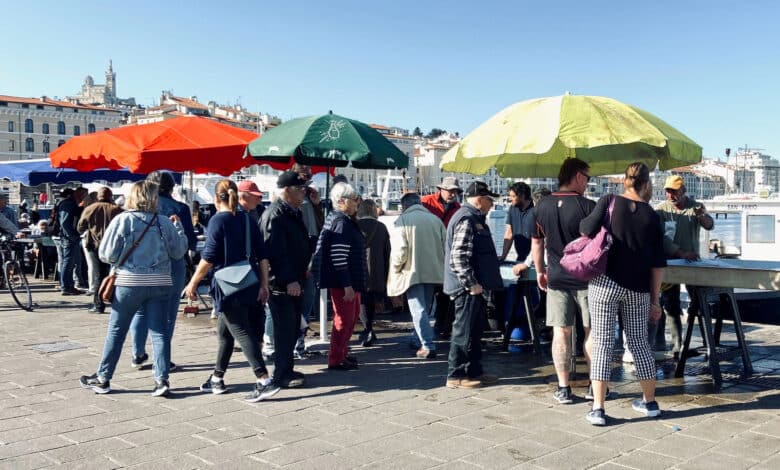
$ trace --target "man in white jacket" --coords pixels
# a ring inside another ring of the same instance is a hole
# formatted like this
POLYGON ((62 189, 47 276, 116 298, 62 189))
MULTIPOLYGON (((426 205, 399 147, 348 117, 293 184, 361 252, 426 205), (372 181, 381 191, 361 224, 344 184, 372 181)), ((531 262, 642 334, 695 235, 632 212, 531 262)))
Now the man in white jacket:
POLYGON ((443 283, 444 250, 446 238, 445 228, 440 219, 431 213, 422 204, 418 193, 407 193, 401 199, 402 213, 395 222, 391 232, 391 250, 387 292, 389 296, 406 295, 412 317, 417 339, 421 346, 415 355, 419 358, 430 359, 435 357, 434 333, 429 320, 433 307, 434 287, 443 283))

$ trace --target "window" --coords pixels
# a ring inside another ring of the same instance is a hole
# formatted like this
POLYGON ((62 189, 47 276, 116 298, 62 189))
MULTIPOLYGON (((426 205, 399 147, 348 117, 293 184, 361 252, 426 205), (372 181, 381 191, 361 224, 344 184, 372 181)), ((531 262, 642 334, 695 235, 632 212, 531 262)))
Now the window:
POLYGON ((34 152, 34 140, 31 138, 27 138, 25 141, 25 151, 28 152, 34 152))
POLYGON ((10 151, 14 151, 15 149, 15 141, 13 140, 9 140, 9 144, 8 149, 10 151))
POLYGON ((73 108, 73 112, 76 113, 80 112, 79 111, 78 108, 73 108))
POLYGON ((44 141, 43 144, 43 152, 47 154, 50 152, 50 145, 48 141, 44 141))
POLYGON ((9 106, 8 105, 8 102, 6 101, 0 101, 0 106, 5 107, 9 106))
POLYGON ((56 106, 58 107, 55 107, 55 111, 57 111, 62 112, 63 110, 64 109, 60 106, 56 106))
POLYGON ((747 243, 775 243, 775 215, 747 215, 746 232, 747 243))
POLYGON ((50 132, 49 124, 47 123, 43 123, 42 126, 42 133, 45 134, 49 134, 50 132))
POLYGON ((60 139, 58 142, 58 147, 59 147, 65 144, 65 140, 60 139))
POLYGON ((8 122, 8 132, 14 132, 15 130, 14 121, 10 120, 8 122))
POLYGON ((95 133, 96 131, 95 124, 91 123, 89 123, 88 126, 88 133, 95 133))
POLYGON ((97 114, 97 113, 94 109, 93 111, 92 109, 91 114, 97 114))
POLYGON ((59 121, 57 124, 57 133, 60 135, 65 135, 66 133, 66 129, 65 124, 63 121, 59 121))
POLYGON ((34 131, 34 127, 33 120, 28 118, 28 119, 25 120, 25 132, 28 133, 33 133, 34 131))
POLYGON ((44 106, 39 104, 40 105, 36 105, 36 109, 41 110, 45 109, 44 108, 44 106))
POLYGON ((24 102, 21 106, 21 108, 27 109, 29 108, 29 104, 25 103, 24 102))
POLYGON ((75 136, 79 136, 80 134, 80 126, 76 125, 74 125, 73 128, 73 135, 75 136))

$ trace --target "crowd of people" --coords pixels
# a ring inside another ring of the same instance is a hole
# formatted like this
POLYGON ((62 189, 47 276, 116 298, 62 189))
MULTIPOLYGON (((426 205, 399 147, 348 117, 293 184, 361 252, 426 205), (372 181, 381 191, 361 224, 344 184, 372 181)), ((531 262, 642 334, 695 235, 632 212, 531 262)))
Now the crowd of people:
POLYGON ((221 180, 215 187, 216 212, 205 222, 200 212, 172 199, 173 179, 168 172, 156 172, 133 186, 122 210, 105 187, 77 218, 82 191, 74 190, 58 205, 60 280, 63 296, 75 292, 73 266, 82 233, 90 271, 89 286, 95 297, 90 311, 103 312, 106 306, 96 288, 110 272, 117 276, 104 349, 96 373, 81 377, 81 386, 106 394, 128 330, 133 333, 133 367, 141 368, 149 359, 144 345, 151 333, 156 397, 170 392, 171 341, 182 294, 196 300, 200 284, 207 280, 215 311, 218 341, 214 368, 200 390, 217 394, 226 392, 225 376, 234 350, 240 350, 249 362, 257 384, 245 400, 254 403, 273 396, 282 389, 305 386, 305 375, 294 369, 295 360, 309 353, 303 340, 321 289, 328 290, 333 317, 327 366, 330 371, 356 370, 360 365, 348 347, 359 318, 363 324, 358 343, 368 347, 377 340, 374 323, 377 308, 387 296, 405 298, 414 328, 409 340, 419 360, 437 357, 437 337, 450 339, 445 387, 471 389, 495 383, 500 379, 482 367, 482 338, 487 322, 486 314, 505 285, 499 268, 514 247, 513 273, 518 276, 535 269, 538 290, 531 300, 543 307, 547 327, 552 327, 552 357, 558 383, 552 397, 560 404, 571 404, 575 398, 569 381, 576 348, 572 341, 573 330, 580 324, 585 335, 583 352, 590 369, 590 382, 584 397, 594 403, 586 418, 592 425, 606 424, 605 402, 610 396, 611 364, 618 322, 642 388, 642 397, 633 402, 633 409, 652 418, 661 412, 655 397, 655 354, 666 351, 664 317, 669 317, 673 355, 681 350, 679 286, 661 286, 662 272, 668 258, 698 258, 698 232, 714 226, 704 207, 686 195, 682 179, 674 175, 665 181, 667 200, 655 208, 649 205, 652 189, 649 167, 639 162, 628 166, 624 176, 624 192, 594 201, 585 196, 590 176, 588 163, 571 157, 560 167, 557 192, 535 193, 522 181, 510 186, 503 250, 497 253, 486 216, 500 195, 478 180, 461 189, 457 178, 445 177, 434 194, 423 196, 410 191, 401 198, 400 215, 388 226, 379 221, 376 202, 362 199, 345 178, 337 176, 325 202, 311 185, 311 168, 299 164, 277 177, 278 195, 267 208, 261 204, 262 193, 252 181, 221 180), (605 273, 588 282, 579 280, 560 265, 564 247, 580 236, 593 236, 605 226, 613 236, 605 273), (194 254, 199 226, 206 240, 198 263, 188 281, 185 258, 194 254), (272 372, 265 364, 273 359, 272 372))

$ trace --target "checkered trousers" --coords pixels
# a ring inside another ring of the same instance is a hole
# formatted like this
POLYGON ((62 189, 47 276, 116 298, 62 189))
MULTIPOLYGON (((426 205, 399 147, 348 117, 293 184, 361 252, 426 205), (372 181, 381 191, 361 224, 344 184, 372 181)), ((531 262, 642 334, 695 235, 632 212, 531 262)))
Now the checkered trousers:
POLYGON ((588 301, 591 318, 591 329, 590 336, 592 343, 590 379, 594 380, 609 381, 611 373, 611 364, 615 341, 615 324, 617 317, 621 316, 626 337, 627 346, 634 358, 637 376, 641 380, 654 379, 656 375, 655 361, 647 340, 650 300, 650 294, 633 291, 620 286, 605 275, 601 275, 590 282, 588 288, 588 301))

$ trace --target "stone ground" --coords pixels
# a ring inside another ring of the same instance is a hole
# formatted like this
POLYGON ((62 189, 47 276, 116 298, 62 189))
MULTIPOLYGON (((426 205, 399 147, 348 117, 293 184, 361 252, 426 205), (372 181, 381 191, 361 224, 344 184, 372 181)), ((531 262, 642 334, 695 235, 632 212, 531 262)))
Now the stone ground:
MULTIPOLYGON (((606 427, 593 427, 584 420, 589 404, 581 399, 570 405, 556 405, 552 400, 550 355, 506 354, 489 342, 485 356, 486 369, 502 377, 497 385, 477 390, 445 389, 446 362, 443 356, 431 361, 417 360, 403 339, 410 326, 383 316, 378 328, 379 340, 373 348, 352 348, 362 365, 358 371, 328 373, 324 356, 298 362, 295 367, 307 375, 306 388, 282 391, 267 401, 249 405, 241 400, 254 380, 241 353, 237 353, 225 380, 233 393, 217 396, 199 393, 198 387, 208 376, 217 350, 213 324, 207 315, 180 319, 174 339, 173 360, 183 367, 171 376, 173 394, 169 399, 149 397, 153 383, 151 370, 131 369, 129 347, 125 349, 108 395, 99 396, 78 386, 78 376, 94 372, 101 352, 108 316, 86 313, 87 297, 62 297, 48 283, 35 282, 33 295, 39 306, 33 313, 15 309, 7 291, 0 292, 0 469, 71 468, 255 468, 537 468, 658 468, 705 469, 780 468, 780 326, 746 325, 756 374, 741 381, 735 364, 724 362, 724 388, 716 393, 700 360, 691 360, 685 380, 671 378, 671 363, 660 364, 658 399, 664 414, 658 419, 647 419, 631 411, 631 401, 639 395, 631 369, 615 362, 615 398, 606 406, 610 419, 606 427)), ((584 386, 574 390, 581 398, 584 386)), ((727 344, 734 336, 725 334, 727 344)))

